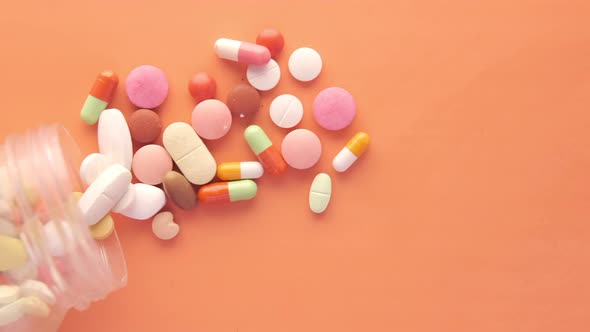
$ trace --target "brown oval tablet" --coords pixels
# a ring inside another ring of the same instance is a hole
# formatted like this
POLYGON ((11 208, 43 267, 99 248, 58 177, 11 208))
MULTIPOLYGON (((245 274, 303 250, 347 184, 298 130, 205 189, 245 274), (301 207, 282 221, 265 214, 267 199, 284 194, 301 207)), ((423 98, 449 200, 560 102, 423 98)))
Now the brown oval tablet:
POLYGON ((257 112, 260 107, 260 96, 259 92, 255 88, 248 84, 239 84, 234 87, 229 93, 227 99, 227 105, 231 112, 240 115, 245 115, 257 112))
POLYGON ((146 109, 140 109, 132 113, 129 119, 128 124, 131 136, 136 141, 142 143, 150 143, 156 140, 162 131, 162 124, 159 115, 154 111, 146 109))
POLYGON ((196 204, 196 195, 191 184, 188 181, 183 175, 175 171, 169 171, 165 176, 163 180, 163 187, 165 192, 176 205, 180 208, 186 210, 190 210, 194 208, 196 204))

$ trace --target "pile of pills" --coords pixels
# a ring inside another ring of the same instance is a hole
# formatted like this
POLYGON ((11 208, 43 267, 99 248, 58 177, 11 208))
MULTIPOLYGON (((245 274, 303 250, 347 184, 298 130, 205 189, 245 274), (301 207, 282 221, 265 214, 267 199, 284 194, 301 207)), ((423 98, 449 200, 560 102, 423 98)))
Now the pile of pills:
MULTIPOLYGON (((126 95, 137 108, 126 122, 121 112, 115 109, 105 110, 118 81, 117 75, 108 70, 100 73, 81 112, 82 119, 89 124, 98 123, 99 154, 88 155, 81 168, 81 177, 90 186, 79 201, 88 223, 92 227, 111 211, 137 219, 149 219, 158 213, 168 199, 181 209, 192 210, 199 203, 230 202, 253 199, 259 188, 254 181, 267 173, 271 175, 282 175, 288 167, 306 169, 313 167, 322 156, 322 145, 319 136, 306 128, 295 129, 288 133, 280 144, 274 144, 260 125, 251 125, 244 131, 244 137, 258 161, 217 162, 203 140, 221 140, 231 129, 233 116, 245 117, 259 111, 261 104, 260 92, 274 89, 281 77, 281 68, 273 58, 280 54, 285 44, 282 34, 274 29, 264 29, 256 39, 256 43, 220 38, 214 43, 214 50, 219 58, 247 65, 246 76, 249 84, 241 83, 230 89, 225 102, 215 99, 217 84, 214 78, 203 72, 195 74, 188 83, 188 90, 197 103, 192 113, 191 123, 175 122, 163 128, 156 109, 167 99, 168 81, 161 69, 150 65, 142 65, 132 70, 126 80, 126 95), (131 157, 132 141, 143 145, 131 157), (163 146, 152 144, 162 132, 163 146), (131 170, 140 183, 130 184, 131 170), (193 185, 200 186, 196 194, 193 185), (210 183, 217 177, 221 182, 210 183), (174 163, 180 172, 173 170, 174 163)), ((336 131, 348 127, 356 115, 356 104, 351 94, 341 87, 328 87, 316 96, 312 106, 312 115, 319 126, 327 130, 336 131)), ((305 105, 293 94, 281 94, 271 102, 268 113, 272 122, 281 128, 294 128, 302 121, 305 105)), ((289 57, 288 71, 297 81, 306 82, 316 79, 322 71, 323 63, 320 54, 312 48, 304 47, 295 50, 289 57)), ((333 160, 334 170, 344 172, 363 154, 369 143, 369 136, 362 132, 354 136, 333 160)), ((309 208, 316 213, 325 212, 332 194, 332 180, 328 174, 320 173, 314 179, 309 190, 309 208)), ((154 219, 152 226, 154 234, 161 239, 171 239, 180 231, 170 212, 160 212, 154 219)))
MULTIPOLYGON (((81 119, 90 126, 98 123, 97 130, 99 152, 87 155, 80 167, 80 178, 87 186, 86 191, 73 193, 85 222, 96 240, 105 240, 113 233, 115 225, 110 212, 141 220, 152 219, 152 230, 157 239, 172 240, 180 230, 171 212, 161 210, 169 200, 180 209, 192 210, 200 203, 226 203, 254 199, 259 189, 255 180, 267 174, 278 176, 284 174, 287 168, 308 169, 317 164, 323 152, 321 141, 317 134, 305 128, 293 129, 279 142, 273 142, 260 126, 253 124, 244 129, 244 138, 256 159, 218 163, 204 141, 219 140, 230 131, 234 116, 246 117, 259 111, 261 106, 260 92, 275 89, 283 72, 274 58, 282 51, 285 43, 282 34, 274 29, 264 29, 253 43, 223 38, 215 42, 214 51, 219 58, 247 65, 246 76, 248 82, 235 85, 223 101, 216 99, 217 84, 214 78, 204 72, 193 75, 188 85, 189 92, 197 103, 192 112, 191 123, 176 122, 163 127, 157 108, 168 98, 169 83, 164 72, 153 65, 142 65, 132 70, 125 79, 125 92, 130 102, 137 107, 127 119, 120 110, 107 108, 119 83, 119 75, 109 70, 99 73, 81 110, 81 119), (162 145, 154 144, 162 134, 162 145), (133 143, 139 147, 134 154, 133 143), (139 182, 134 184, 132 173, 139 182)), ((19 285, 0 285, 0 327, 9 324, 26 315, 45 316, 49 315, 49 306, 55 302, 55 296, 44 283, 36 280, 30 273, 28 253, 14 225, 10 207, 0 200, 0 271, 27 281, 19 285)), ((327 87, 316 96, 312 106, 312 116, 322 129, 337 131, 349 126, 356 116, 357 109, 353 96, 342 87, 327 87)), ((269 104, 268 115, 276 126, 287 129, 295 128, 302 121, 305 107, 296 95, 282 93, 269 104)), ((312 48, 301 47, 290 54, 287 68, 292 77, 301 82, 310 82, 320 75, 323 65, 321 55, 312 48)), ((344 172, 364 153, 369 143, 369 136, 361 131, 355 135, 333 159, 333 168, 338 172, 344 172)), ((332 194, 332 179, 327 173, 319 173, 314 178, 309 191, 309 209, 315 213, 323 213, 328 207, 332 194)), ((56 257, 66 255, 62 238, 74 236, 66 223, 48 221, 43 227, 50 255, 56 257)))

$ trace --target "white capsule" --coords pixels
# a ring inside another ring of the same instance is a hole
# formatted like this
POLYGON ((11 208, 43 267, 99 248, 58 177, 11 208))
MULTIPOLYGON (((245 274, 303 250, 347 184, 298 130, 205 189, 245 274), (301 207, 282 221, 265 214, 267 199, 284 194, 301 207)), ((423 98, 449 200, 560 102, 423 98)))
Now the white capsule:
POLYGON ((115 164, 110 166, 96 178, 83 194, 78 203, 84 219, 87 225, 93 225, 103 218, 123 196, 126 192, 131 181, 131 174, 129 170, 119 164, 115 164))
POLYGON ((247 161, 249 162, 240 162, 241 178, 242 179, 256 179, 262 177, 264 173, 264 169, 261 163, 259 162, 251 161, 247 161))
POLYGON ((345 147, 341 150, 333 160, 333 166, 335 170, 339 172, 343 172, 347 170, 358 158, 364 154, 370 142, 369 135, 363 132, 358 132, 353 138, 349 140, 345 147))
POLYGON ((116 163, 123 165, 127 170, 131 168, 133 154, 132 147, 132 142, 130 132, 124 116, 118 109, 107 109, 101 113, 98 124, 98 138, 99 152, 108 157, 116 163))
POLYGON ((345 148, 343 148, 337 155, 333 160, 333 166, 335 170, 339 172, 343 172, 347 170, 358 158, 357 156, 352 153, 349 149, 345 148))

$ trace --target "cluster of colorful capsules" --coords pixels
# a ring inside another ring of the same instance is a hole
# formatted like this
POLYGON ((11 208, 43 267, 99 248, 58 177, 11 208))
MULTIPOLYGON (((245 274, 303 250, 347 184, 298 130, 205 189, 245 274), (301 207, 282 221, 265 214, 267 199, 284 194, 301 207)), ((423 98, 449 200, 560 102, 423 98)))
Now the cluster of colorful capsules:
MULTIPOLYGON (((189 210, 194 208, 197 201, 204 203, 231 202, 252 199, 259 189, 254 181, 265 173, 280 175, 284 173, 288 165, 296 169, 308 169, 319 161, 322 151, 321 143, 317 135, 308 129, 294 129, 285 136, 280 147, 273 143, 261 127, 253 124, 246 128, 244 136, 258 161, 231 162, 218 164, 203 140, 217 140, 226 135, 232 126, 232 115, 244 117, 260 110, 260 92, 274 88, 280 80, 281 69, 274 59, 283 50, 284 42, 282 34, 274 29, 266 29, 257 36, 256 44, 223 38, 216 41, 214 47, 217 57, 247 65, 246 76, 249 84, 241 83, 231 89, 225 103, 215 98, 217 84, 211 76, 203 72, 194 75, 189 83, 189 91, 197 103, 192 113, 191 124, 176 122, 164 128, 155 109, 163 103, 168 93, 168 81, 163 71, 151 65, 138 66, 129 73, 125 87, 128 98, 138 108, 127 120, 119 110, 107 108, 119 79, 112 71, 104 71, 99 75, 81 112, 82 119, 89 124, 98 123, 99 153, 90 154, 82 164, 80 172, 82 178, 89 187, 80 199, 79 204, 88 224, 94 227, 111 211, 136 219, 150 219, 165 206, 167 196, 179 208, 189 210), (143 144, 134 155, 132 141, 143 144), (163 146, 153 143, 162 134, 163 146), (132 183, 131 171, 140 183, 132 183), (209 183, 216 177, 224 182, 209 183), (196 194, 193 185, 201 186, 196 194), (172 170, 174 162, 180 172, 172 170)), ((330 87, 317 94, 312 106, 314 119, 321 128, 334 131, 346 128, 356 116, 356 104, 351 94, 341 87, 330 87)), ((279 128, 292 128, 298 125, 303 117, 304 106, 295 95, 283 94, 275 98, 270 105, 268 115, 279 128)), ((322 71, 322 60, 318 52, 310 48, 305 47, 295 50, 289 57, 288 70, 295 79, 305 82, 315 79, 322 71)), ((361 132, 356 134, 333 159, 333 168, 339 172, 344 172, 363 154, 369 143, 369 135, 361 132)), ((309 194, 309 206, 314 213, 322 213, 328 206, 332 191, 331 177, 325 173, 320 173, 313 179, 309 194)), ((162 239, 171 239, 177 235, 179 228, 170 212, 161 212, 153 219, 152 228, 156 236, 162 239)), ((109 221, 108 226, 99 229, 107 230, 113 227, 109 221)))

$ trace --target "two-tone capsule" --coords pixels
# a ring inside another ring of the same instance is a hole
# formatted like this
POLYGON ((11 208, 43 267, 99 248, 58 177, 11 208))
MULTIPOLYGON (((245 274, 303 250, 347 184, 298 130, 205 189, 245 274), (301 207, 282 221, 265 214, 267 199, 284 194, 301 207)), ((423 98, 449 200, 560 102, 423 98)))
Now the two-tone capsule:
POLYGON ((239 180, 246 179, 256 179, 261 177, 264 173, 264 169, 262 165, 258 162, 252 161, 246 162, 236 162, 222 163, 218 166, 217 171, 217 177, 222 180, 227 181, 239 180))
POLYGON ((370 142, 369 135, 363 132, 360 132, 356 134, 336 156, 333 160, 333 168, 339 172, 343 172, 347 170, 366 150, 370 142))
POLYGON ((266 64, 270 61, 271 57, 270 51, 266 47, 256 44, 223 38, 220 38, 215 43, 215 52, 220 58, 238 62, 250 65, 262 65, 266 64))
POLYGON ((208 184, 201 187, 198 192, 198 198, 201 203, 225 203, 251 199, 255 197, 257 192, 257 186, 255 182, 251 180, 239 180, 241 181, 221 182, 208 184))
POLYGON ((98 120, 101 112, 105 110, 112 99, 112 96, 118 84, 118 78, 117 74, 109 70, 105 70, 98 75, 82 108, 80 115, 83 121, 88 124, 91 125, 95 124, 98 120))
POLYGON ((251 125, 244 131, 244 136, 250 147, 264 168, 269 174, 276 175, 282 175, 286 170, 287 166, 282 157, 281 153, 273 144, 262 128, 256 125, 251 125))

